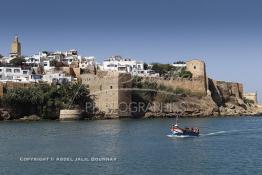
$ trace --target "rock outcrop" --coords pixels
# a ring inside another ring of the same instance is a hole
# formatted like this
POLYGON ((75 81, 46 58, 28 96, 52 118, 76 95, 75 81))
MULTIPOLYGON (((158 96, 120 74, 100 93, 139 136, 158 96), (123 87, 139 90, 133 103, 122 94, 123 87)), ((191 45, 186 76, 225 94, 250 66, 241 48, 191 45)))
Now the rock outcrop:
POLYGON ((26 121, 38 121, 42 119, 38 116, 36 115, 32 115, 28 116, 25 116, 17 120, 26 121))
POLYGON ((178 97, 176 102, 172 103, 161 104, 156 102, 153 102, 149 109, 145 114, 145 117, 168 117, 175 116, 177 112, 182 116, 195 117, 204 116, 202 117, 209 116, 227 116, 256 115, 262 115, 262 108, 256 105, 243 102, 243 88, 242 84, 238 83, 227 82, 221 81, 216 81, 209 78, 209 88, 208 92, 209 92, 207 96, 191 96, 187 95, 178 97))
POLYGON ((148 112, 145 113, 145 117, 162 116, 170 117, 175 116, 178 112, 181 116, 190 117, 194 117, 207 116, 218 115, 219 113, 219 109, 216 104, 212 99, 210 96, 199 97, 193 96, 187 96, 183 97, 178 97, 177 101, 173 103, 168 103, 164 104, 156 102, 153 103, 149 108, 148 112))
POLYGON ((220 116, 244 116, 242 115, 248 116, 261 115, 262 113, 262 108, 257 107, 256 105, 250 104, 245 104, 240 98, 236 104, 235 98, 233 101, 229 101, 222 106, 218 106, 213 100, 210 96, 201 97, 187 96, 188 97, 179 98, 177 102, 171 103, 162 104, 155 102, 150 106, 148 111, 144 114, 144 117, 148 118, 149 117, 172 117, 176 116, 177 113, 182 116, 187 117, 197 117, 220 116))
POLYGON ((0 120, 8 120, 12 119, 10 112, 11 114, 10 110, 2 109, 0 109, 0 120))

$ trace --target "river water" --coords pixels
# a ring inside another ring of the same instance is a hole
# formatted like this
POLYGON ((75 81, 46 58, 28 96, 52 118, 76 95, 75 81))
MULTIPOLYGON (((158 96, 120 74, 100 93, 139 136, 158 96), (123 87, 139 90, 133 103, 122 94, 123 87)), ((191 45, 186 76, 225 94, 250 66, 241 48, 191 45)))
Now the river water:
POLYGON ((178 175, 191 174, 195 175, 200 174, 212 175, 215 174, 262 174, 262 117, 223 117, 221 118, 192 118, 180 119, 180 126, 192 126, 200 128, 201 136, 194 138, 181 138, 171 139, 166 136, 169 132, 169 128, 175 119, 133 119, 111 120, 89 121, 63 121, 19 122, 0 122, 0 175, 27 175, 42 174, 67 175, 76 174, 78 175, 95 174, 174 174, 178 175))

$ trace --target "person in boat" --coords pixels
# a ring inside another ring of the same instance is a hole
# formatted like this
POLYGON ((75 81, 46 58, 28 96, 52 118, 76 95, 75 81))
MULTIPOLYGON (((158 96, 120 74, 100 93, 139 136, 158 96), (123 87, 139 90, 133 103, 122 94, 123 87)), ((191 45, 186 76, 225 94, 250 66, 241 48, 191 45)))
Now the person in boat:
POLYGON ((171 132, 172 131, 176 128, 174 124, 172 124, 171 128, 171 132))

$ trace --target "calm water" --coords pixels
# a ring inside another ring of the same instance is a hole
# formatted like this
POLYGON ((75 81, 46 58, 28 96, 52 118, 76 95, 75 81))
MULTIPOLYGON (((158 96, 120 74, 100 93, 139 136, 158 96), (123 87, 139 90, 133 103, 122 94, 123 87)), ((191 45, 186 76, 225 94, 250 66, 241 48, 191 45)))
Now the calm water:
POLYGON ((0 129, 1 136, 0 147, 0 174, 6 175, 13 174, 25 175, 34 174, 62 174, 66 175, 77 174, 161 174, 230 174, 262 174, 262 117, 243 117, 239 118, 211 118, 189 119, 181 119, 179 124, 184 125, 199 127, 202 135, 197 138, 183 138, 171 139, 165 136, 169 133, 169 127, 174 119, 116 120, 92 121, 80 121, 62 122, 56 121, 34 122, 0 122, 0 129), (74 160, 77 157, 87 158, 84 161, 24 161, 19 160, 26 157, 68 157, 74 160), (110 161, 98 161, 91 157, 111 157, 117 159, 110 161))

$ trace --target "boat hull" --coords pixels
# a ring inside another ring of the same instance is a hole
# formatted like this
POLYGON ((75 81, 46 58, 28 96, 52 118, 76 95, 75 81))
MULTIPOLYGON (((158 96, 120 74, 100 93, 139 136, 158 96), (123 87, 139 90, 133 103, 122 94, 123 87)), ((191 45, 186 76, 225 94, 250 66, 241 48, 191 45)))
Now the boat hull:
POLYGON ((181 135, 179 135, 169 134, 168 136, 167 134, 167 137, 172 138, 192 138, 197 136, 195 136, 181 135))
POLYGON ((172 135, 177 136, 191 136, 189 137, 194 136, 199 136, 199 129, 195 128, 189 129, 187 128, 185 129, 177 127, 173 127, 172 129, 171 127, 171 131, 172 135))

